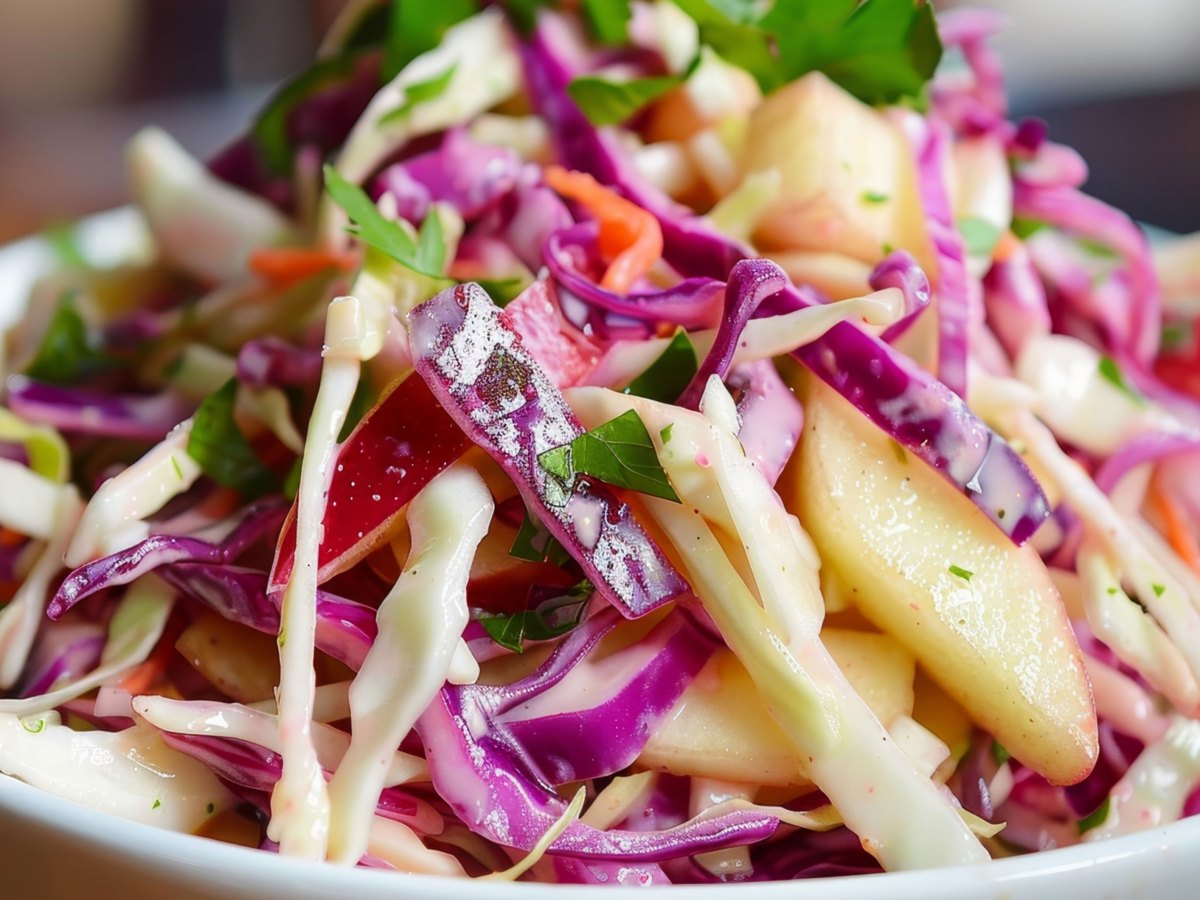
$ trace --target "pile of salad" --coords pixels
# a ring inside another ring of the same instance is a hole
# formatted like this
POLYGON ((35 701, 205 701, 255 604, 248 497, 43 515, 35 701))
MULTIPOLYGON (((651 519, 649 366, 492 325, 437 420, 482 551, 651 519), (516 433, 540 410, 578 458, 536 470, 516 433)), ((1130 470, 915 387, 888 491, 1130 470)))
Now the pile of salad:
POLYGON ((1113 837, 1200 812, 1200 245, 1185 238, 1153 250, 1130 218, 1082 192, 1087 167, 1037 121, 1010 121, 992 37, 1003 25, 994 15, 897 0, 584 0, 577 3, 351 2, 310 68, 280 88, 243 137, 205 164, 153 127, 134 137, 127 158, 149 250, 126 265, 99 269, 60 231, 61 266, 39 283, 6 343, 0 450, 0 772, 124 818, 297 857, 418 873, 592 884, 654 884, 791 879, 963 864, 1113 837))

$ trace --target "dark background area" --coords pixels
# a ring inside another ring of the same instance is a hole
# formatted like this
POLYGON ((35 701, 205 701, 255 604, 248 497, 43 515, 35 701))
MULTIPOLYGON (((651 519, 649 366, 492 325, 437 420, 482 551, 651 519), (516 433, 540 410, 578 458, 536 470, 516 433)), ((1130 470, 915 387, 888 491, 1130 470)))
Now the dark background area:
MULTIPOLYGON (((143 123, 160 123, 198 155, 210 154, 238 132, 275 83, 306 65, 340 0, 0 0, 0 242, 80 214, 122 204, 126 195, 122 150, 125 142, 143 123)), ((1009 14, 1012 24, 999 43, 1011 76, 1014 115, 1037 115, 1049 121, 1052 138, 1078 148, 1092 168, 1089 190, 1145 221, 1180 232, 1200 230, 1200 52, 1200 3, 1195 0, 1143 0, 1136 4, 1106 0, 984 0, 1009 14)))

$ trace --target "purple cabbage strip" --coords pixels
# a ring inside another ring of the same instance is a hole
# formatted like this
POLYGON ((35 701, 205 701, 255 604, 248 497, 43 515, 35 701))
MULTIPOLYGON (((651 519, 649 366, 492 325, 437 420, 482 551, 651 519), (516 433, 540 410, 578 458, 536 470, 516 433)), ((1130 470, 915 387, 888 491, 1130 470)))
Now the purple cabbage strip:
POLYGON ((23 375, 12 375, 7 380, 8 406, 13 412, 31 422, 48 425, 67 433, 157 442, 196 409, 195 404, 167 390, 153 395, 116 394, 80 388, 66 388, 35 381, 23 375))
POLYGON ((1045 187, 1029 183, 1018 176, 1014 185, 1014 215, 1045 222, 1057 228, 1108 246, 1123 259, 1129 282, 1130 294, 1128 302, 1129 334, 1109 336, 1117 343, 1112 349, 1127 353, 1143 366, 1148 366, 1156 356, 1161 336, 1161 301, 1158 282, 1145 236, 1127 215, 1103 202, 1067 186, 1045 187))
POLYGON ((745 326, 767 297, 777 294, 789 284, 788 277, 778 265, 766 259, 741 260, 732 267, 725 290, 724 311, 712 346, 677 402, 680 407, 694 410, 699 409, 700 401, 709 379, 713 374, 723 379, 727 373, 745 326))
POLYGON ((925 215, 926 226, 934 247, 937 269, 938 376, 940 381, 960 396, 966 396, 967 377, 968 335, 972 319, 979 311, 973 310, 966 269, 964 242, 955 225, 944 178, 951 137, 945 127, 935 122, 927 122, 915 114, 905 114, 901 121, 917 160, 917 189, 925 215))
POLYGON ((737 410, 742 423, 738 438, 747 456, 758 468, 770 484, 774 485, 798 444, 804 421, 804 408, 783 380, 771 360, 761 360, 736 367, 731 371, 727 384, 738 398, 737 410))
POLYGON ((57 619, 82 600, 100 590, 129 583, 138 577, 163 566, 179 562, 203 562, 226 564, 236 559, 251 546, 265 537, 273 538, 278 531, 288 508, 282 500, 266 500, 248 506, 240 522, 220 543, 214 543, 203 539, 177 535, 153 535, 122 551, 80 566, 67 576, 48 605, 47 614, 51 619, 57 619))
MULTIPOLYGON (((844 322, 796 355, 892 437, 951 481, 1017 544, 1024 543, 1050 512, 1040 485, 1017 454, 973 415, 957 395, 896 351, 844 322)), ((601 182, 613 186, 658 217, 664 232, 664 255, 682 276, 705 276, 724 280, 735 263, 750 253, 690 212, 672 204, 632 172, 619 147, 600 135, 565 92, 572 73, 554 52, 553 16, 542 16, 532 42, 522 48, 526 77, 541 113, 553 130, 560 160, 567 166, 589 172, 601 182)), ((812 296, 793 286, 783 293, 791 308, 813 304, 812 296)), ((775 315, 779 306, 774 299, 761 308, 775 315)))
POLYGON ((239 381, 252 388, 307 386, 315 385, 319 378, 322 363, 321 352, 317 349, 309 349, 297 347, 274 335, 246 342, 238 352, 236 373, 239 381))
POLYGON ((1200 432, 1165 433, 1155 432, 1137 436, 1126 442, 1100 466, 1094 477, 1096 485, 1106 493, 1111 492, 1126 473, 1143 463, 1153 463, 1174 455, 1200 452, 1200 432))
POLYGON ((887 434, 954 484, 1004 533, 1019 545, 1029 538, 1050 513, 1048 502, 1038 482, 1018 454, 972 413, 961 398, 907 357, 884 346, 849 323, 836 324, 823 338, 792 353, 887 434))
POLYGON ((1035 268, 1028 250, 1023 245, 1006 259, 994 263, 983 281, 985 307, 988 323, 1010 357, 1015 359, 1029 338, 1050 333, 1052 328, 1045 287, 1035 268))
MULTIPOLYGON (((436 790, 470 829, 500 844, 529 850, 566 810, 566 803, 549 789, 538 767, 536 743, 525 734, 529 745, 513 738, 502 717, 565 681, 571 670, 614 624, 615 616, 611 612, 594 618, 574 631, 533 675, 509 686, 447 685, 416 723, 436 790)), ((599 830, 576 821, 551 845, 551 854, 591 859, 652 862, 763 840, 774 833, 779 821, 768 814, 750 810, 697 819, 659 831, 599 830)), ((638 700, 655 690, 658 673, 647 670, 636 677, 651 684, 627 696, 624 708, 597 707, 590 720, 552 716, 550 724, 564 731, 552 745, 554 752, 589 753, 578 745, 594 743, 591 728, 603 727, 640 746, 649 734, 641 732, 645 714, 638 700), (620 715, 626 727, 597 720, 620 715)), ((675 685, 658 698, 669 710, 682 687, 675 685)), ((688 623, 680 627, 699 636, 697 627, 688 623)))
POLYGON ((649 291, 633 291, 623 296, 603 288, 581 270, 590 254, 587 245, 594 244, 598 230, 595 222, 586 222, 549 234, 544 245, 544 262, 562 290, 592 306, 606 311, 649 323, 668 322, 690 329, 711 327, 720 320, 720 304, 725 289, 722 282, 706 277, 688 278, 668 288, 649 291))
MULTIPOLYGON (((268 592, 266 572, 222 563, 197 562, 193 563, 176 563, 160 570, 161 577, 182 594, 204 604, 223 617, 268 634, 277 634, 280 626, 279 605, 282 601, 282 592, 268 592)), ((377 634, 376 609, 318 589, 316 601, 316 648, 358 671, 377 634)))
POLYGON ((503 320, 499 310, 477 284, 465 284, 446 290, 409 313, 410 339, 415 368, 462 430, 501 465, 517 486, 526 502, 579 564, 600 593, 628 617, 638 617, 690 591, 686 582, 637 522, 628 506, 609 486, 589 478, 577 477, 568 497, 560 498, 553 491, 562 489, 538 465, 538 454, 566 444, 583 433, 583 428, 561 394, 503 320))
POLYGON ((73 680, 91 671, 98 663, 107 638, 105 630, 100 624, 80 623, 72 625, 63 625, 53 629, 43 629, 26 666, 24 680, 16 695, 20 697, 30 697, 46 693, 57 683, 73 680))
POLYGON ((926 273, 907 251, 899 250, 888 255, 875 268, 869 277, 869 286, 876 291, 894 287, 903 293, 905 310, 903 317, 888 328, 882 336, 884 341, 892 343, 908 330, 918 317, 931 303, 931 287, 926 273))
POLYGON ((1004 127, 1008 110, 1001 61, 990 43, 991 38, 1003 29, 1006 22, 1003 16, 993 11, 980 9, 955 9, 938 13, 938 32, 945 47, 958 47, 970 69, 970 84, 964 84, 953 74, 935 79, 930 88, 933 110, 937 117, 953 125, 956 133, 971 134, 998 130, 1004 127))
POLYGON ((671 884, 671 880, 657 863, 643 863, 633 864, 596 860, 584 860, 565 857, 553 857, 553 863, 557 884, 577 884, 604 885, 610 887, 644 887, 671 884))
POLYGON ((543 265, 543 249, 550 235, 570 227, 573 220, 566 206, 554 191, 542 183, 540 173, 536 167, 531 166, 526 169, 512 194, 503 200, 498 211, 497 221, 492 227, 503 237, 522 264, 532 272, 537 272, 543 265))
POLYGON ((469 222, 480 217, 516 187, 522 166, 515 153, 509 149, 473 142, 462 127, 447 131, 439 148, 392 165, 382 171, 372 184, 372 194, 376 199, 384 193, 391 193, 397 202, 399 216, 417 224, 424 219, 432 202, 439 201, 450 203, 469 222))

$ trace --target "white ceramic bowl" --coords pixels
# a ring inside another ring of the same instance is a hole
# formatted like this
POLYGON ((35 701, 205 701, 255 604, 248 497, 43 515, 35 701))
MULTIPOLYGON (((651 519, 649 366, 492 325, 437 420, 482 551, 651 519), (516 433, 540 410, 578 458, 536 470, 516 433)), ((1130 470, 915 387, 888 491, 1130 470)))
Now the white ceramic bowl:
MULTIPOLYGON (((598 888, 453 880, 302 862, 114 818, 0 775, 0 898, 85 898, 89 900, 288 898, 429 898, 433 900, 498 900, 595 895, 598 888)), ((757 900, 761 898, 841 900, 954 900, 961 898, 1028 900, 1032 898, 1192 898, 1200 896, 1200 821, 1199 817, 1135 835, 970 867, 808 881, 666 888, 673 900, 757 900)), ((43 242, 30 239, 0 249, 0 332, 19 320, 32 281, 54 265, 54 256, 43 242)), ((90 218, 79 228, 78 239, 86 257, 100 263, 115 263, 145 239, 141 223, 130 209, 122 209, 90 218)))

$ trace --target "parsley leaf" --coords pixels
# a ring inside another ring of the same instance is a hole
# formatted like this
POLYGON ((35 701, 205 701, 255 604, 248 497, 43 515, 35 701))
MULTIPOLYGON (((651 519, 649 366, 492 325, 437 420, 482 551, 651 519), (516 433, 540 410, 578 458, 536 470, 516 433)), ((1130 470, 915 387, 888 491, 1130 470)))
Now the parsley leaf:
POLYGON ((541 453, 538 458, 539 466, 568 490, 573 486, 577 474, 590 475, 608 484, 633 490, 653 496, 679 502, 679 498, 670 484, 660 464, 650 436, 636 411, 631 410, 575 438, 571 443, 541 453))
POLYGON ((584 13, 593 32, 601 43, 617 45, 625 43, 628 35, 628 24, 631 14, 628 0, 583 0, 584 13))
POLYGON ((558 637, 574 629, 583 619, 588 603, 595 591, 590 581, 584 580, 562 595, 554 597, 539 604, 535 609, 515 614, 483 614, 478 616, 479 622, 495 642, 516 653, 523 653, 525 641, 543 641, 558 637))
POLYGON ((74 292, 66 292, 60 297, 56 310, 44 335, 34 358, 24 373, 35 380, 61 385, 74 385, 103 370, 111 368, 117 364, 116 360, 98 348, 87 324, 76 309, 74 292))
POLYGON ((518 275, 493 279, 475 279, 476 283, 485 291, 497 306, 504 308, 525 290, 532 282, 528 277, 518 275))
POLYGON ((877 191, 865 191, 861 196, 862 202, 868 204, 881 204, 889 201, 889 195, 885 193, 877 191))
POLYGON ((1108 816, 1111 803, 1111 797, 1106 797, 1103 802, 1097 809, 1087 816, 1081 819, 1077 823, 1078 833, 1081 835, 1094 828, 1104 823, 1108 816))
POLYGON ((624 393, 668 403, 674 403, 687 387, 698 368, 698 361, 694 346, 684 329, 679 328, 660 356, 625 388, 624 393))
POLYGON ((1129 384, 1117 363, 1111 357, 1103 356, 1098 363, 1098 371, 1101 377, 1138 404, 1145 405, 1147 400, 1129 384))
POLYGON ((404 99, 400 106, 384 115, 379 121, 379 125, 386 125, 405 118, 413 108, 419 104, 436 98, 446 91, 457 69, 457 64, 450 66, 444 71, 426 80, 412 83, 405 88, 404 99))
POLYGON ((1156 597, 1162 597, 1166 590, 1166 586, 1156 583, 1152 583, 1151 587, 1156 597))
POLYGON ((479 8, 475 0, 437 0, 433 3, 426 0, 393 0, 391 17, 384 62, 384 79, 389 82, 414 58, 439 45, 446 31, 451 27, 475 14, 479 8))
POLYGON ((274 474, 261 461, 236 423, 234 413, 238 383, 236 378, 231 378, 220 388, 206 398, 194 415, 192 429, 188 438, 187 452, 201 467, 204 473, 214 481, 251 497, 270 492, 279 486, 274 474))
POLYGON ((569 554, 545 527, 526 511, 509 553, 514 558, 532 562, 542 562, 548 559, 554 564, 561 566, 570 559, 569 554))
POLYGON ((359 187, 347 181, 328 163, 324 168, 326 190, 353 222, 348 230, 362 242, 387 255, 416 272, 435 278, 441 278, 445 262, 445 249, 441 225, 435 211, 431 210, 421 228, 416 242, 400 224, 384 217, 370 197, 359 187))
POLYGON ((575 77, 567 86, 568 93, 588 119, 595 125, 610 125, 623 123, 646 105, 681 83, 685 76, 654 76, 625 81, 617 81, 593 75, 575 77))
POLYGON ((1001 231, 995 226, 982 218, 971 216, 958 220, 957 227, 963 239, 966 251, 969 255, 984 258, 991 258, 995 247, 1001 236, 1001 231))

